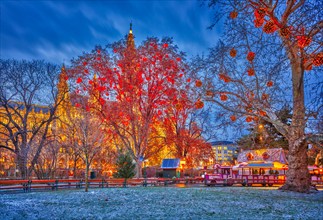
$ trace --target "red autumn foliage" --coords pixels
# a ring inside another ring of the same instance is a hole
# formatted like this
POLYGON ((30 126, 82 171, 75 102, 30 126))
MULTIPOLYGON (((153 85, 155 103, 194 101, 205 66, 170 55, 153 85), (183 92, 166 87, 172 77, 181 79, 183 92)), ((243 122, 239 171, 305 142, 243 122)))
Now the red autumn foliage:
POLYGON ((300 48, 303 48, 308 46, 311 42, 312 41, 310 37, 306 36, 299 36, 295 37, 297 38, 297 43, 300 48))
POLYGON ((313 63, 315 66, 319 66, 323 65, 323 52, 322 52, 315 54, 313 61, 313 63))
POLYGON ((264 21, 264 19, 255 19, 254 22, 255 27, 259 28, 260 27, 263 25, 264 21))
MULTIPOLYGON (((69 72, 73 78, 76 78, 83 82, 82 87, 77 88, 84 90, 84 94, 88 96, 90 101, 88 104, 91 110, 104 120, 106 124, 110 127, 119 138, 130 144, 127 148, 132 149, 136 160, 144 153, 148 159, 149 154, 154 151, 152 146, 148 139, 151 139, 153 134, 160 135, 153 131, 168 111, 176 105, 178 111, 183 111, 189 108, 194 109, 194 104, 187 95, 188 89, 184 90, 190 81, 183 74, 183 70, 187 68, 185 63, 181 60, 181 54, 174 50, 170 39, 163 43, 155 38, 150 38, 144 42, 137 49, 134 45, 134 42, 129 41, 125 42, 119 42, 111 46, 114 48, 113 54, 108 54, 108 50, 100 49, 95 50, 91 53, 86 54, 73 61, 72 67, 69 72), (135 137, 136 142, 131 142, 135 139, 128 139, 128 135, 123 135, 124 132, 135 137), (88 74, 84 74, 85 68, 91 73, 96 73, 96 75, 88 74), (114 99, 110 100, 111 97, 106 94, 111 94, 114 99), (87 65, 83 65, 86 59, 87 65), (112 59, 105 59, 108 57, 112 57, 112 59), (177 100, 177 105, 173 102, 177 100), (100 60, 96 59, 100 56, 100 60)), ((200 102, 199 107, 205 103, 200 102)), ((176 115, 170 117, 177 119, 176 115)))
POLYGON ((280 29, 279 32, 280 35, 285 38, 289 38, 291 34, 291 32, 290 27, 284 27, 280 29))
POLYGON ((253 68, 251 68, 247 70, 248 76, 254 76, 255 74, 255 72, 253 68))
POLYGON ((278 28, 273 21, 269 20, 271 21, 266 22, 263 28, 263 31, 268 34, 271 34, 275 32, 278 28))
POLYGON ((231 79, 228 75, 220 73, 219 76, 219 78, 225 82, 226 83, 232 82, 231 81, 231 79))
POLYGON ((254 12, 255 19, 264 19, 266 14, 266 9, 264 8, 258 8, 260 9, 255 9, 254 12))

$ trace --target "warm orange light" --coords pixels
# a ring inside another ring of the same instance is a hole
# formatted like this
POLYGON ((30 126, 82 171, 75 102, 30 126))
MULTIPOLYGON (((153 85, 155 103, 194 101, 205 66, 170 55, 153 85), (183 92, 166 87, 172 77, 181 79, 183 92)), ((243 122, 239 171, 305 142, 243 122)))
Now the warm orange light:
POLYGON ((236 121, 236 117, 237 116, 234 115, 230 116, 231 121, 236 121))
POLYGON ((252 117, 248 116, 247 118, 246 116, 246 122, 251 122, 252 121, 252 117))
POLYGON ((198 87, 201 87, 202 85, 202 81, 200 80, 196 80, 195 84, 197 88, 198 87))

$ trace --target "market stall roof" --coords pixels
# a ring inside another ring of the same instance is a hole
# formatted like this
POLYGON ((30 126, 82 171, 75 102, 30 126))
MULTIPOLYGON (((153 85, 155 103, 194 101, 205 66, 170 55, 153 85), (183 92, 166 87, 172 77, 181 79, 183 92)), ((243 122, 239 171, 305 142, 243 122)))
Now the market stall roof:
POLYGON ((180 165, 180 159, 163 159, 161 168, 166 169, 177 169, 180 165))
POLYGON ((233 165, 233 169, 246 168, 267 168, 272 169, 270 168, 277 169, 286 169, 289 167, 285 164, 283 164, 279 162, 267 162, 257 161, 253 161, 248 163, 247 162, 243 162, 234 166, 233 165))
POLYGON ((249 164, 253 163, 254 162, 258 163, 261 162, 278 162, 282 164, 287 164, 287 161, 284 150, 281 148, 274 148, 272 149, 264 149, 252 150, 248 150, 242 151, 238 156, 238 160, 237 158, 238 163, 246 162, 249 164))

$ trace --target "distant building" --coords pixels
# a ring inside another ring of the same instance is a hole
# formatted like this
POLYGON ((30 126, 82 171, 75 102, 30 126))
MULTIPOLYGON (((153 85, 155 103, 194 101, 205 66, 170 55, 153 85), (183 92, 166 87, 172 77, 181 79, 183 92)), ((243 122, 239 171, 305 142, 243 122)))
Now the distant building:
POLYGON ((213 153, 214 151, 215 159, 215 163, 221 164, 222 165, 226 165, 235 164, 235 162, 238 156, 238 145, 232 142, 228 141, 213 141, 215 142, 211 142, 213 153))

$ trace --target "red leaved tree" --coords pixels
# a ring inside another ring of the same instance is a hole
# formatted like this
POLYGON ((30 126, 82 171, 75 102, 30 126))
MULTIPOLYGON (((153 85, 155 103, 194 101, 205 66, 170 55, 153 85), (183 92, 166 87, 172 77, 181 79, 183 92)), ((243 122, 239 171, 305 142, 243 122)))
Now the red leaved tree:
POLYGON ((156 38, 148 38, 137 48, 134 43, 134 38, 131 28, 129 34, 126 39, 115 43, 104 49, 100 47, 96 47, 92 52, 84 54, 72 62, 72 66, 69 72, 71 76, 76 80, 77 92, 83 95, 91 96, 93 101, 88 104, 85 108, 89 111, 96 111, 106 126, 106 130, 117 138, 120 144, 130 152, 137 165, 137 176, 141 178, 142 172, 142 161, 148 159, 150 155, 152 144, 158 139, 165 140, 155 130, 156 128, 155 123, 166 116, 165 110, 173 106, 179 93, 179 89, 185 87, 185 79, 186 66, 183 60, 183 53, 179 52, 171 39, 167 38, 160 40, 156 38))
MULTIPOLYGON (((194 91, 192 90, 182 90, 179 96, 175 102, 173 107, 167 110, 167 116, 164 120, 165 132, 168 145, 173 145, 174 150, 173 154, 175 157, 185 161, 187 168, 197 167, 201 161, 208 162, 210 158, 213 159, 212 154, 212 149, 210 144, 206 140, 207 132, 203 131, 203 120, 209 120, 205 115, 201 115, 200 109, 204 108, 204 104, 198 97, 194 98, 194 94, 188 94, 192 100, 190 101, 188 97, 187 91, 194 91), (193 100, 198 100, 194 103, 193 100)), ((196 88, 202 86, 202 81, 197 80, 195 84, 196 88)))
POLYGON ((223 38, 225 43, 220 42, 218 46, 212 50, 204 69, 212 87, 203 89, 207 99, 215 103, 228 112, 231 122, 243 117, 249 123, 259 124, 259 119, 269 122, 288 140, 289 147, 287 180, 282 189, 307 193, 310 189, 310 178, 307 166, 307 139, 309 135, 305 131, 307 121, 311 116, 314 120, 319 114, 320 104, 318 103, 322 82, 315 73, 320 70, 323 62, 322 41, 322 4, 318 2, 294 1, 237 1, 209 1, 211 7, 217 5, 221 7, 217 16, 224 15, 229 18, 225 23, 225 34, 223 38), (292 119, 285 124, 276 114, 285 105, 292 106, 292 119), (214 80, 214 74, 218 76, 218 81, 214 80), (310 71, 307 75, 304 71, 310 71), (307 89, 304 89, 304 82, 307 89))

